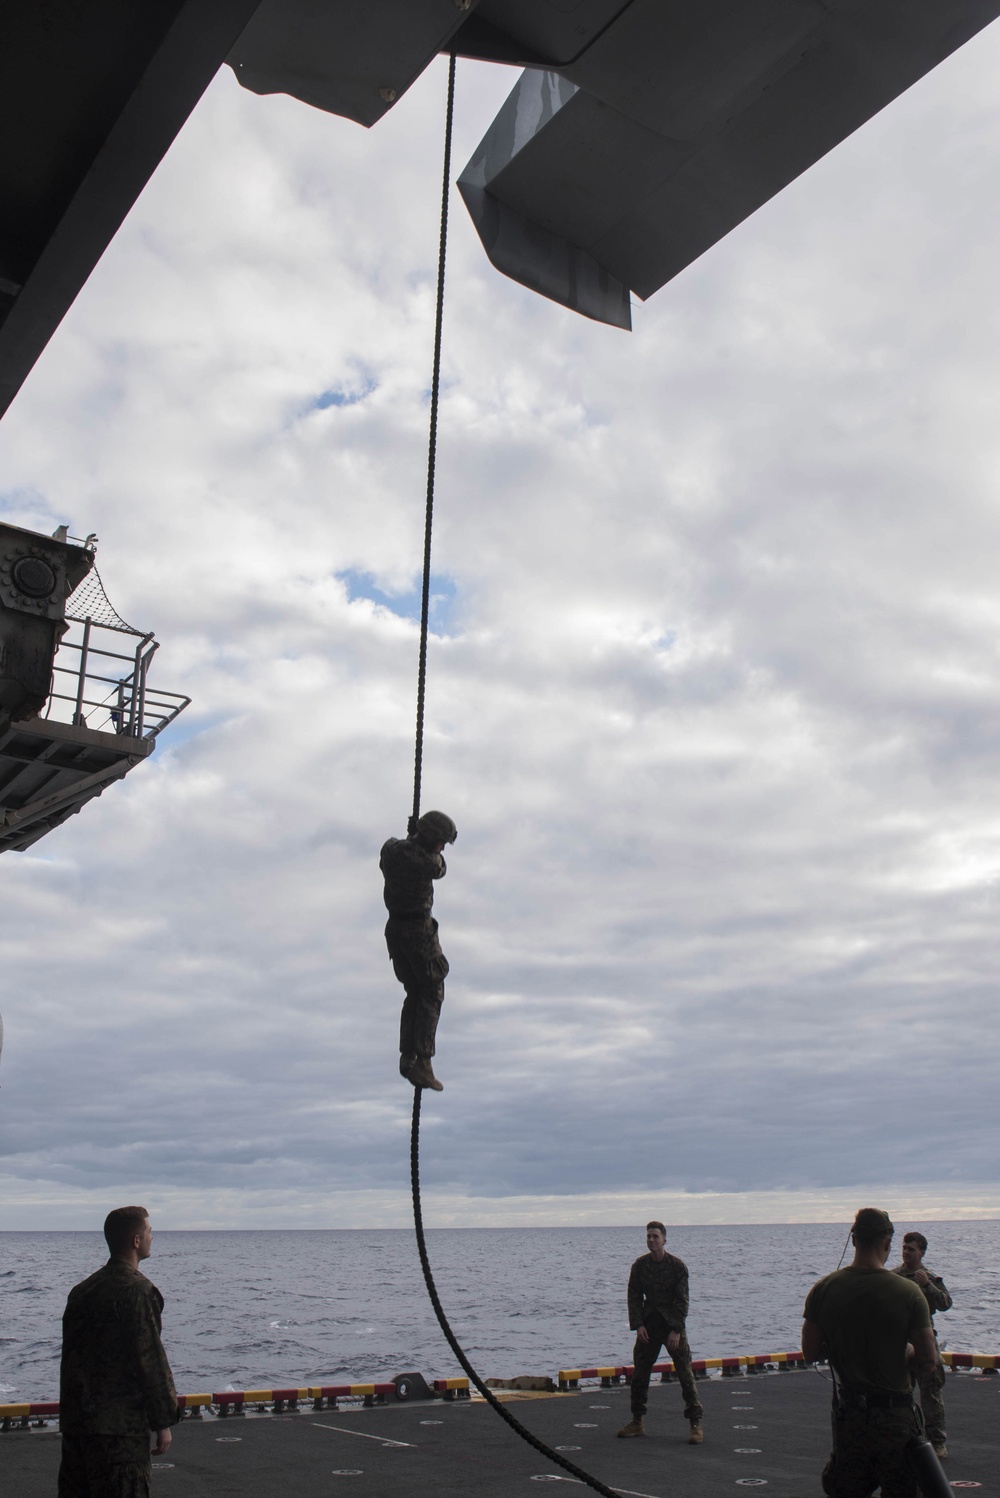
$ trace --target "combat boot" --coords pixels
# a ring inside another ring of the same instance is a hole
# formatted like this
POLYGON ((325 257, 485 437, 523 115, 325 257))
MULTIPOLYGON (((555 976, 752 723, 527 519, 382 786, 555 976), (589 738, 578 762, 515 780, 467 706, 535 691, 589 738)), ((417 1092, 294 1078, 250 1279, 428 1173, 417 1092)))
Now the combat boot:
POLYGON ((622 1429, 617 1432, 618 1438, 630 1438, 644 1436, 645 1434, 643 1418, 634 1416, 622 1429))
POLYGON ((438 1092, 443 1091, 443 1085, 435 1076, 429 1057, 418 1056, 408 1072, 408 1077, 414 1087, 431 1089, 438 1092))
POLYGON ((416 1054, 400 1054, 399 1069, 400 1073, 403 1077, 408 1078, 411 1070, 417 1059, 416 1054))
POLYGON ((944 1439, 940 1438, 932 1443, 935 1453, 940 1460, 948 1457, 948 1450, 944 1439))
POLYGON ((699 1420, 692 1420, 690 1423, 690 1432, 688 1440, 688 1444, 702 1444, 704 1439, 703 1427, 699 1420))

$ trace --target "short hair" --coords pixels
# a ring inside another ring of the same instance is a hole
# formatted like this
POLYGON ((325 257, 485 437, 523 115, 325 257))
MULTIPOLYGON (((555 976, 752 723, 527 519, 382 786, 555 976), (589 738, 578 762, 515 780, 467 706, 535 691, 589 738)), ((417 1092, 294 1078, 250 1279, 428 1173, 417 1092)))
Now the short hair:
POLYGON ((646 1229, 647 1233, 651 1230, 659 1230, 662 1235, 666 1238, 666 1227, 662 1222, 654 1220, 646 1223, 646 1229))
POLYGON ((922 1255, 927 1251, 928 1241, 922 1233, 915 1231, 910 1231, 903 1235, 903 1244, 914 1243, 919 1247, 922 1255))
POLYGON ((857 1212, 852 1228, 852 1235, 857 1245, 866 1248, 871 1247, 894 1235, 894 1225, 885 1211, 871 1207, 864 1207, 857 1212))
POLYGON ((143 1233, 148 1217, 148 1213, 145 1207, 134 1205, 114 1209, 108 1215, 104 1224, 104 1235, 111 1253, 121 1253, 130 1247, 132 1238, 143 1233))

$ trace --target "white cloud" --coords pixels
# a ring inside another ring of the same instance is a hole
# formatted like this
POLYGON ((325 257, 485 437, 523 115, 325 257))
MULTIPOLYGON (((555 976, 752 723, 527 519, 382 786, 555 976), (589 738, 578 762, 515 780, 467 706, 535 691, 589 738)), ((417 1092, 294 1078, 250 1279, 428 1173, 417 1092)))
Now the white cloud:
MULTIPOLYGON (((447 633, 431 640, 423 801, 452 811, 461 829, 437 906, 451 969, 438 1061, 448 1090, 426 1110, 425 1177, 434 1206, 456 1223, 643 1219, 648 1192, 703 1221, 814 1215, 885 1187, 920 1215, 993 1211, 998 737, 995 251, 1000 210, 988 185, 1000 148, 992 85, 1000 36, 987 31, 637 311, 634 336, 588 324, 495 276, 454 198, 433 565, 452 584, 447 633)), ((377 849, 409 810, 417 643, 414 622, 346 588, 353 571, 390 599, 411 592, 421 553, 443 72, 437 64, 373 133, 286 101, 245 95, 226 72, 213 84, 2 424, 3 506, 16 523, 95 529, 111 601, 162 640, 156 680, 194 700, 148 764, 30 852, 0 859, 7 1042, 1 1073, 11 1225, 83 1225, 131 1192, 178 1226, 398 1223, 405 1219, 409 1091, 394 1074, 398 992, 384 955, 377 849)), ((464 161, 513 80, 503 71, 462 65, 456 163, 464 161)))

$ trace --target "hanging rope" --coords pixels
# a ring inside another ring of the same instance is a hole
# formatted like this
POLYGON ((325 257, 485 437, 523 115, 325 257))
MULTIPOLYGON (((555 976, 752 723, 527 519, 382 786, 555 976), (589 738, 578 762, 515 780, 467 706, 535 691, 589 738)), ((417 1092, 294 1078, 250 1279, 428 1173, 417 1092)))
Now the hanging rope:
MULTIPOLYGON (((432 533, 443 311, 456 57, 452 52, 449 65, 433 367, 431 393, 418 678, 413 807, 408 830, 413 832, 420 809, 432 533)), ((540 1441, 495 1398, 471 1365, 449 1325, 438 1296, 427 1253, 423 1227, 419 1177, 419 1129, 422 1088, 415 1087, 410 1149, 413 1210, 418 1249, 427 1290, 442 1331, 459 1363, 477 1389, 513 1430, 548 1460, 561 1467, 606 1498, 619 1498, 616 1493, 540 1441)))
POLYGON ((449 63, 438 266, 436 311, 430 410, 422 584, 421 617, 417 696, 413 804, 409 828, 411 832, 420 814, 422 762, 430 585, 431 547, 435 482, 436 456, 445 275, 456 57, 452 51, 449 63))
POLYGON ((419 1176, 419 1128, 422 1088, 415 1088, 411 1135, 411 1181, 415 1227, 419 1254, 427 1290, 442 1331, 461 1366, 479 1392, 516 1433, 548 1460, 560 1466, 576 1478, 607 1498, 618 1498, 616 1492, 571 1462, 540 1440, 514 1417, 485 1384, 473 1368, 453 1333, 440 1302, 433 1277, 426 1248, 422 1217, 419 1176))

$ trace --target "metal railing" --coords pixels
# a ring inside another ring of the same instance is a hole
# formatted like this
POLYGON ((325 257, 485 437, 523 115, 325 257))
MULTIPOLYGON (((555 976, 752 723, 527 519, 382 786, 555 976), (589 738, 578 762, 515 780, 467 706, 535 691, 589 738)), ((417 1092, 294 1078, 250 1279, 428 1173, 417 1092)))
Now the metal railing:
POLYGON ((53 667, 52 687, 43 717, 132 738, 154 738, 190 704, 190 697, 149 687, 149 667, 158 645, 151 633, 136 636, 137 642, 131 654, 109 648, 112 643, 120 645, 123 631, 102 624, 90 617, 69 620, 69 630, 60 642, 53 667))

